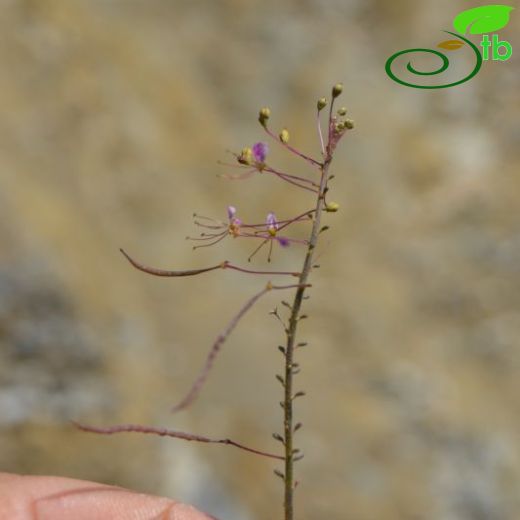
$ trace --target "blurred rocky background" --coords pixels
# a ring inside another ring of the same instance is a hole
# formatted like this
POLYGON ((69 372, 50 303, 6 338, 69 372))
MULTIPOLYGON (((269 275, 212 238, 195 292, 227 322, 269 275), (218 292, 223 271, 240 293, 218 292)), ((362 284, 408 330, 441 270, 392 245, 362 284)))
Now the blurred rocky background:
MULTIPOLYGON (((297 384, 309 394, 298 402, 297 416, 304 424, 298 440, 307 457, 299 464, 297 520, 516 520, 520 513, 520 208, 519 14, 499 34, 514 45, 509 62, 485 62, 478 76, 459 87, 431 91, 407 88, 390 81, 383 68, 389 54, 416 46, 435 47, 457 12, 486 2, 337 0, 261 1, 225 0, 0 0, 0 470, 39 474, 55 474, 112 483, 191 502, 225 520, 263 520, 281 518, 281 481, 271 473, 276 464, 238 450, 128 434, 106 438, 76 431, 68 422, 73 419, 100 425, 133 421, 233 439, 269 450, 279 449, 270 434, 281 429, 280 388, 274 377, 282 362, 277 348, 283 333, 270 313, 281 295, 269 295, 245 318, 227 344, 199 401, 189 410, 172 417, 167 410, 184 392, 203 362, 209 345, 234 312, 266 281, 233 272, 214 272, 192 279, 157 279, 133 270, 117 250, 122 246, 146 264, 167 268, 189 268, 229 259, 245 265, 251 244, 229 240, 211 249, 193 251, 184 236, 194 232, 193 211, 222 218, 230 202, 249 220, 262 219, 269 209, 282 218, 307 209, 310 197, 268 177, 233 183, 216 177, 229 154, 264 137, 256 120, 259 107, 271 106, 273 128, 289 127, 294 144, 317 155, 314 104, 337 80, 345 83, 343 100, 357 126, 341 144, 334 167, 333 199, 341 204, 340 213, 328 215, 321 256, 300 338, 310 343, 298 356, 303 369, 297 384)), ((272 144, 271 161, 293 173, 311 174, 306 167, 272 144)), ((276 250, 273 267, 295 269, 301 262, 300 249, 276 250)), ((265 256, 260 253, 253 265, 266 268, 265 256)))

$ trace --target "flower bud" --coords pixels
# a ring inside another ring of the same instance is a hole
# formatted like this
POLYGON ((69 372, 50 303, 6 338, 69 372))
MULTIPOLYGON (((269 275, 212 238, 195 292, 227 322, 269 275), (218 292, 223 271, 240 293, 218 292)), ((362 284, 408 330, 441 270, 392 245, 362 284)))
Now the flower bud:
POLYGON ((251 148, 247 147, 246 147, 244 148, 243 148, 240 154, 237 158, 239 163, 247 165, 249 165, 253 164, 253 152, 251 148))
POLYGON ((343 131, 345 128, 344 122, 339 122, 334 125, 335 131, 339 133, 343 131))
POLYGON ((325 97, 323 97, 319 99, 317 103, 317 107, 318 111, 321 111, 327 105, 327 101, 325 97))
POLYGON ((347 111, 346 107, 340 107, 342 108, 338 109, 337 114, 341 116, 345 116, 347 112, 347 111))
POLYGON ((325 209, 326 212, 337 212, 339 208, 340 207, 338 203, 334 202, 330 202, 326 204, 324 209, 325 209))
POLYGON ((279 136, 280 141, 285 144, 289 142, 290 135, 289 134, 288 130, 284 128, 280 133, 279 136))
POLYGON ((333 87, 332 92, 333 99, 339 96, 342 93, 343 89, 343 85, 342 83, 338 83, 333 87))
POLYGON ((270 109, 266 107, 263 107, 259 112, 259 122, 263 125, 261 126, 266 126, 266 123, 270 116, 270 109))
POLYGON ((346 119, 344 122, 344 124, 345 128, 349 129, 353 129, 354 127, 354 121, 351 119, 346 119))

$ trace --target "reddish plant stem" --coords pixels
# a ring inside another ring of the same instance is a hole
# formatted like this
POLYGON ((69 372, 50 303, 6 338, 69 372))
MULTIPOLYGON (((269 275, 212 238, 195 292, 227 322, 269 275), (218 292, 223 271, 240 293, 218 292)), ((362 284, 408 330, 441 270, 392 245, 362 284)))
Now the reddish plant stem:
POLYGON ((205 364, 189 390, 179 403, 174 406, 171 411, 174 413, 188 407, 198 396, 202 387, 206 381, 217 356, 221 349, 223 344, 242 318, 247 312, 263 295, 272 290, 282 290, 294 288, 299 288, 300 284, 280 286, 273 285, 269 281, 265 288, 249 299, 246 303, 232 319, 221 334, 219 334, 211 347, 206 359, 205 364))
POLYGON ((227 261, 222 262, 219 264, 206 268, 191 270, 165 270, 146 266, 132 258, 127 252, 120 248, 121 252, 134 267, 139 270, 148 274, 161 277, 179 277, 192 276, 219 269, 230 269, 249 274, 272 275, 284 275, 297 277, 301 274, 299 272, 277 271, 260 271, 247 269, 236 266, 227 261))
POLYGON ((311 180, 303 177, 282 172, 279 171, 270 166, 265 166, 263 170, 261 171, 265 171, 273 173, 277 175, 281 175, 285 177, 290 178, 299 182, 306 183, 311 185, 316 188, 320 185, 311 180))
MULTIPOLYGON (((304 218, 306 217, 310 218, 315 209, 311 209, 304 212, 290 219, 282 220, 277 221, 279 225, 279 230, 293 223, 298 222, 304 222, 309 220, 304 218)), ((262 228, 262 230, 266 230, 267 226, 265 222, 257 224, 242 224, 241 228, 262 228)))
POLYGON ((214 270, 221 269, 223 264, 217 264, 217 265, 206 268, 190 270, 178 270, 176 271, 159 269, 151 267, 146 266, 138 262, 131 257, 126 251, 121 248, 120 251, 135 268, 139 270, 155 276, 168 277, 178 277, 191 276, 200 274, 214 270))
POLYGON ((296 155, 302 158, 307 161, 314 166, 317 166, 321 168, 322 164, 318 161, 304 154, 290 145, 281 141, 266 125, 262 124, 262 126, 268 135, 287 149, 296 155))
POLYGON ((251 270, 243 268, 224 262, 224 269, 230 269, 242 272, 251 274, 272 275, 289 275, 295 277, 299 277, 300 273, 299 272, 267 271, 261 271, 251 270))
POLYGON ((96 427, 75 422, 72 423, 81 430, 94 433, 108 435, 125 432, 132 432, 149 434, 172 437, 189 441, 194 441, 204 443, 224 444, 233 446, 246 451, 267 457, 276 459, 283 460, 284 456, 271 453, 249 447, 229 439, 214 439, 194 434, 162 428, 158 428, 134 424, 129 424, 117 425, 109 427, 96 427))
MULTIPOLYGON (((294 490, 296 483, 294 477, 294 461, 299 456, 295 451, 293 439, 294 430, 293 421, 293 387, 294 365, 294 353, 296 338, 297 326, 300 319, 300 310, 312 267, 314 254, 321 226, 321 218, 324 207, 324 199, 326 191, 329 173, 329 168, 332 158, 330 143, 331 136, 329 131, 329 142, 327 146, 324 162, 319 164, 321 173, 320 185, 315 208, 313 225, 311 230, 306 254, 299 279, 299 286, 296 292, 291 308, 291 312, 286 333, 284 393, 283 409, 284 413, 284 434, 285 456, 284 487, 284 520, 294 520, 294 490)), ((329 129, 332 118, 333 100, 332 99, 329 115, 329 129)))
POLYGON ((311 192, 316 194, 318 185, 312 181, 296 176, 283 173, 276 170, 271 167, 265 167, 262 172, 272 173, 279 178, 291 184, 311 192), (305 186, 305 183, 309 184, 314 187, 305 186))

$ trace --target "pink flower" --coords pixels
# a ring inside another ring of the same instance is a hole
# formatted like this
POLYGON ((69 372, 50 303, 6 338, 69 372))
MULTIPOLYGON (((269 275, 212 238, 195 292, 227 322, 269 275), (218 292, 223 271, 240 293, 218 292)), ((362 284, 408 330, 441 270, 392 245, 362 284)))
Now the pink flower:
POLYGON ((266 222, 269 230, 274 230, 274 231, 278 230, 278 223, 277 223, 275 214, 272 212, 267 213, 266 222))
POLYGON ((236 238, 261 240, 260 244, 249 258, 250 260, 264 245, 269 244, 268 262, 270 261, 273 245, 276 241, 281 247, 286 247, 293 243, 306 243, 303 240, 281 236, 276 236, 278 232, 292 222, 302 221, 301 217, 291 220, 278 221, 274 212, 269 212, 266 217, 264 223, 253 224, 245 223, 237 217, 237 207, 230 205, 226 208, 227 214, 227 221, 215 219, 196 214, 194 216, 196 225, 204 229, 198 237, 187 237, 191 240, 199 242, 199 245, 194 246, 194 249, 211 246, 218 243, 222 240, 229 236, 236 238))
POLYGON ((263 142, 258 142, 253 145, 252 150, 254 160, 258 163, 264 163, 267 156, 269 150, 268 147, 267 143, 263 142))
POLYGON ((276 240, 282 247, 286 247, 290 245, 290 239, 286 237, 277 237, 277 232, 279 228, 279 225, 275 215, 273 212, 269 212, 266 218, 266 222, 267 230, 270 236, 276 239, 276 240))
POLYGON ((228 206, 227 209, 228 219, 231 221, 234 217, 236 213, 236 208, 233 206, 228 206))
POLYGON ((286 237, 277 237, 277 240, 279 244, 283 247, 288 247, 290 244, 290 240, 286 237))
POLYGON ((266 222, 267 230, 270 235, 274 237, 275 236, 278 229, 278 223, 276 219, 275 215, 273 212, 269 212, 266 218, 266 222))

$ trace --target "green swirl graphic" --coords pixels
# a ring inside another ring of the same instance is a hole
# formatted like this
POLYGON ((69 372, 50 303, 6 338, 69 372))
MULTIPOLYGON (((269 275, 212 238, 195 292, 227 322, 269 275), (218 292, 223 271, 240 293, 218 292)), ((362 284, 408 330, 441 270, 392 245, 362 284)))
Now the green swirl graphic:
POLYGON ((416 52, 424 52, 433 54, 442 59, 442 65, 434 71, 428 72, 422 72, 415 69, 409 61, 407 65, 407 70, 412 73, 418 75, 433 75, 440 74, 448 68, 449 64, 449 60, 447 56, 438 50, 419 48, 403 50, 396 53, 389 57, 385 65, 385 70, 389 77, 398 83, 408 87, 424 89, 436 89, 452 87, 463 83, 474 77, 479 71, 482 65, 482 57, 478 47, 469 40, 459 34, 448 31, 443 31, 452 35, 468 44, 474 51, 476 59, 475 67, 471 73, 461 80, 447 84, 441 85, 418 85, 406 82, 400 79, 393 73, 391 69, 393 61, 398 57, 404 54, 416 52))

